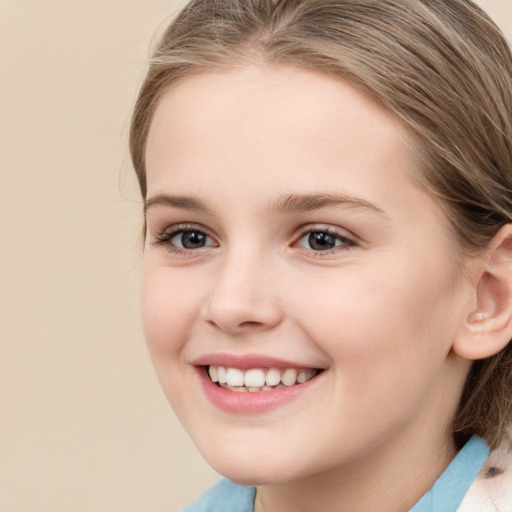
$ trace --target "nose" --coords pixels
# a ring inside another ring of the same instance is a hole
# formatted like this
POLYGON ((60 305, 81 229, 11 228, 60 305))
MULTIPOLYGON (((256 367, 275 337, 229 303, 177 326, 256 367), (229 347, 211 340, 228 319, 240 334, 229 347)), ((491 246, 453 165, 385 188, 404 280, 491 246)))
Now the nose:
POLYGON ((255 254, 246 254, 242 256, 233 255, 220 263, 216 273, 212 276, 210 292, 203 309, 203 318, 210 324, 226 333, 233 334, 240 334, 257 331, 263 331, 274 328, 282 321, 283 311, 280 299, 280 283, 271 264, 255 254))

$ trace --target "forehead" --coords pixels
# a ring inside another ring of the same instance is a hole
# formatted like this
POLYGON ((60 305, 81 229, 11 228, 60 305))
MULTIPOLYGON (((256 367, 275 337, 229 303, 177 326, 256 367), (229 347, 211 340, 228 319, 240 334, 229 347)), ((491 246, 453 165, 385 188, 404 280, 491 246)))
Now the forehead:
POLYGON ((280 194, 304 194, 333 192, 359 197, 374 204, 396 202, 403 210, 415 205, 420 191, 411 178, 415 171, 414 147, 410 136, 396 119, 350 84, 310 71, 288 67, 271 67, 265 66, 203 73, 189 77, 179 82, 165 93, 158 104, 149 133, 146 156, 148 199, 156 194, 167 193, 196 196, 207 202, 216 201, 218 205, 246 208, 247 199, 236 200, 235 194, 241 196, 249 189, 251 203, 270 201, 280 194))
POLYGON ((397 120, 356 89, 345 82, 309 71, 288 67, 271 67, 265 66, 204 73, 189 77, 179 82, 165 93, 157 106, 148 137, 146 160, 149 170, 171 165, 178 160, 197 159, 202 156, 222 154, 225 163, 243 156, 247 159, 258 156, 262 165, 273 166, 271 159, 285 150, 293 166, 294 155, 317 160, 326 149, 335 149, 346 154, 359 152, 360 164, 374 157, 406 152, 412 141, 397 120))
MULTIPOLYGON (((297 127, 297 119, 304 126, 323 131, 330 127, 325 123, 349 118, 355 129, 364 129, 385 127, 391 137, 399 133, 405 136, 405 131, 396 118, 379 107, 374 101, 350 84, 337 78, 330 78, 323 74, 295 67, 263 65, 199 73, 178 81, 164 93, 157 106, 149 133, 149 140, 154 139, 155 131, 163 125, 172 130, 172 119, 180 120, 179 132, 183 133, 188 127, 195 131, 205 128, 209 129, 213 123, 219 127, 236 125, 238 132, 249 125, 268 129, 297 127)), ((261 135, 272 135, 264 131, 261 135)))

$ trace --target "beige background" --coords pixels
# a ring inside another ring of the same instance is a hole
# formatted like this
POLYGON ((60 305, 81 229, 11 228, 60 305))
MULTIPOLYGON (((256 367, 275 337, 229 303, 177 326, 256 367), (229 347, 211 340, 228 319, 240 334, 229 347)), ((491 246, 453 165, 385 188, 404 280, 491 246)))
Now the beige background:
MULTIPOLYGON (((177 1, 121 0, 46 1, 0 0, 0 413, 0 512, 130 512, 177 511, 218 477, 204 463, 176 421, 157 384, 144 345, 138 306, 140 205, 126 147, 128 121, 152 32, 179 5, 177 1)), ((481 1, 510 36, 512 32, 512 0, 481 1)))

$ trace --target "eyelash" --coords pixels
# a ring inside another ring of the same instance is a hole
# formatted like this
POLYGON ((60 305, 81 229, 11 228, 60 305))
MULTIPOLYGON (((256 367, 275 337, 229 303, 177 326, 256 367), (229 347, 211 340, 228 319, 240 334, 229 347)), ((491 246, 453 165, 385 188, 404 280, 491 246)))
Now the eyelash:
MULTIPOLYGON (((342 242, 331 249, 321 250, 315 250, 311 248, 302 248, 307 250, 319 258, 330 255, 339 251, 345 251, 358 246, 357 242, 353 239, 340 234, 339 232, 332 228, 319 226, 320 227, 309 227, 301 230, 292 238, 294 239, 293 246, 295 246, 305 237, 314 233, 319 233, 330 236, 337 242, 342 242)), ((171 229, 162 232, 156 235, 153 242, 156 245, 161 245, 166 246, 169 251, 178 255, 189 255, 193 252, 204 247, 193 249, 181 248, 171 243, 172 239, 176 236, 183 233, 192 232, 208 238, 213 239, 206 231, 195 225, 177 225, 171 229)))

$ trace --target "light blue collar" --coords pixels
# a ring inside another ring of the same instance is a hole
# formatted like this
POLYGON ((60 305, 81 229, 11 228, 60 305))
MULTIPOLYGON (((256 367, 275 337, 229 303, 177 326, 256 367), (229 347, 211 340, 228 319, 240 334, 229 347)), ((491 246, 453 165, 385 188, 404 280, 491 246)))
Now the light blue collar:
POLYGON ((455 512, 459 506, 471 485, 479 473, 490 453, 490 449, 482 438, 472 437, 465 445, 438 479, 433 486, 419 501, 409 512, 455 512))

